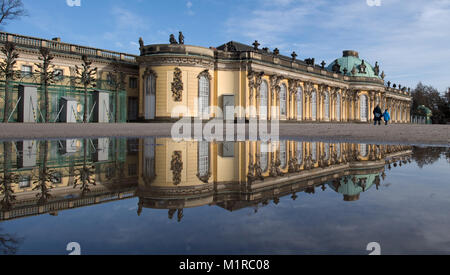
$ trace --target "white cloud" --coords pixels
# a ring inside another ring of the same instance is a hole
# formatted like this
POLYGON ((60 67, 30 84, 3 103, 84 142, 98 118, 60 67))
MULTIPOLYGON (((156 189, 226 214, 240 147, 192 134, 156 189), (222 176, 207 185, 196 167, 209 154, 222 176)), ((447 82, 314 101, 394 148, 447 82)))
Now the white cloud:
POLYGON ((351 1, 347 0, 343 1, 265 0, 256 9, 248 10, 246 14, 236 14, 229 18, 225 25, 228 36, 234 39, 243 39, 246 43, 257 39, 265 46, 272 48, 278 47, 285 55, 294 50, 299 53, 301 58, 314 57, 318 60, 325 59, 328 63, 341 55, 342 50, 351 49, 358 50, 361 56, 371 62, 379 61, 390 81, 413 87, 420 81, 433 85, 442 90, 449 86, 447 63, 450 57, 450 0, 432 0, 428 1, 414 0, 407 1, 393 0, 383 0, 381 7, 369 7, 365 0, 351 1))
POLYGON ((194 4, 190 1, 187 1, 186 5, 187 9, 187 14, 191 16, 195 15, 195 14, 192 9, 193 5, 194 4))

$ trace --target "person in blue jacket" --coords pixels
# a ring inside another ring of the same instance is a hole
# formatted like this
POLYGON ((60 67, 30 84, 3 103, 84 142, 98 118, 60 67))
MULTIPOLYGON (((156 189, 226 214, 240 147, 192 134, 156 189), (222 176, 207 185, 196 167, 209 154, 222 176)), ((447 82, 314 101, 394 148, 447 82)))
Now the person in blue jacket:
POLYGON ((383 114, 384 122, 385 120, 385 125, 388 125, 388 121, 389 122, 391 118, 389 113, 388 110, 389 109, 386 109, 383 114))

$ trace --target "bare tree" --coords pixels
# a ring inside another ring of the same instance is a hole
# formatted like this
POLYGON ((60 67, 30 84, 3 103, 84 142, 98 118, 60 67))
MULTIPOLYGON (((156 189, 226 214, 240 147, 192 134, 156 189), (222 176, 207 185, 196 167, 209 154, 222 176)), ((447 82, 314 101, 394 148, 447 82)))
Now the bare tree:
POLYGON ((115 113, 115 123, 119 123, 119 105, 120 101, 119 94, 121 90, 125 89, 125 74, 121 71, 120 70, 120 65, 119 63, 116 59, 112 64, 113 71, 108 74, 109 83, 112 88, 114 89, 115 95, 115 106, 116 104, 115 113))
POLYGON ((88 123, 88 88, 93 87, 95 87, 95 75, 97 72, 97 68, 91 68, 92 62, 93 61, 89 61, 86 55, 82 56, 83 63, 81 68, 77 66, 76 65, 76 70, 77 74, 80 79, 80 84, 83 85, 84 89, 84 108, 83 123, 88 123))
POLYGON ((7 124, 9 119, 10 103, 10 82, 13 81, 16 75, 14 71, 14 67, 19 56, 18 52, 16 50, 15 44, 11 42, 6 42, 4 46, 1 51, 5 56, 4 60, 0 64, 0 74, 5 77, 5 85, 4 108, 4 117, 3 122, 7 124))
POLYGON ((7 20, 13 20, 26 15, 26 12, 23 5, 22 0, 0 0, 0 25, 5 25, 7 20))
POLYGON ((88 147, 87 139, 83 139, 83 166, 80 168, 75 170, 74 175, 75 178, 74 183, 74 187, 72 188, 77 188, 78 185, 81 185, 80 190, 82 191, 81 195, 83 196, 90 192, 92 192, 91 191, 89 187, 91 186, 89 185, 96 186, 95 171, 95 166, 91 165, 88 165, 87 160, 87 145, 88 147))
POLYGON ((50 190, 53 189, 52 183, 59 180, 58 174, 57 174, 56 170, 50 169, 48 166, 48 141, 42 141, 40 144, 40 167, 38 176, 33 183, 36 184, 32 191, 38 191, 35 198, 38 198, 38 205, 42 205, 48 202, 51 197, 50 190))
POLYGON ((3 143, 3 150, 4 158, 3 169, 4 175, 0 177, 0 195, 4 195, 0 203, 0 208, 3 210, 8 210, 12 207, 13 203, 16 199, 16 196, 14 195, 14 191, 11 187, 13 183, 17 183, 19 179, 18 175, 14 175, 14 174, 10 172, 10 168, 12 160, 11 161, 12 153, 12 142, 8 141, 3 143))
POLYGON ((48 123, 50 119, 49 101, 48 86, 55 82, 56 76, 54 72, 54 65, 52 64, 53 56, 48 48, 41 47, 40 52, 41 56, 38 58, 43 62, 34 64, 38 67, 37 73, 40 73, 41 77, 41 83, 44 89, 45 105, 45 111, 46 113, 45 118, 45 122, 48 123))

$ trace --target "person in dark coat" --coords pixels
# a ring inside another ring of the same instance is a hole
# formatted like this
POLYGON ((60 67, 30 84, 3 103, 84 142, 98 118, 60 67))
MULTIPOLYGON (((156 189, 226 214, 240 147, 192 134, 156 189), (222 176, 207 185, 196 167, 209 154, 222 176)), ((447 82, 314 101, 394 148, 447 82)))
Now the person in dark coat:
POLYGON ((374 124, 375 126, 378 122, 378 125, 381 125, 382 113, 381 109, 379 105, 377 105, 374 110, 373 112, 374 116, 374 124))

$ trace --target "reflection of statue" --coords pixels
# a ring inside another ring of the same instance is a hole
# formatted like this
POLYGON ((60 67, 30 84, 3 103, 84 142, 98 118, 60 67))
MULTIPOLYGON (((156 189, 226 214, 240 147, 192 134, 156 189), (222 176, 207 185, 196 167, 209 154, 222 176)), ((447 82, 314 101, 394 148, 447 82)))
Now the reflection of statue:
POLYGON ((172 34, 171 33, 169 41, 171 45, 172 44, 178 44, 178 42, 176 40, 174 35, 172 34))
POLYGON ((183 45, 184 43, 184 36, 180 30, 179 35, 179 44, 183 45))

